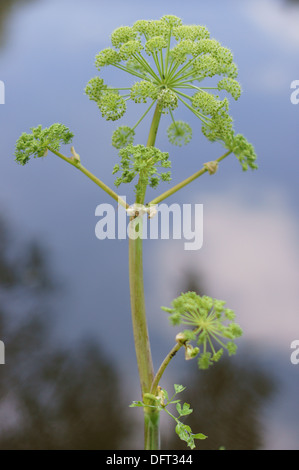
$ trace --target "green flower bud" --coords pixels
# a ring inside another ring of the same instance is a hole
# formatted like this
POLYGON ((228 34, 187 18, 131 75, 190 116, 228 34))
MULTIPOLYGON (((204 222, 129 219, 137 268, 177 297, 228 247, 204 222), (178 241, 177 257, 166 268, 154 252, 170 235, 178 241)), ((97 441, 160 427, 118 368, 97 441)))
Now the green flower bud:
POLYGON ((122 60, 126 60, 130 58, 136 54, 140 53, 143 48, 143 47, 142 43, 138 40, 132 40, 125 43, 120 47, 119 52, 119 56, 120 56, 122 60))
POLYGON ((175 145, 181 146, 183 143, 186 144, 191 140, 192 136, 192 129, 188 123, 181 121, 176 121, 171 124, 170 125, 167 130, 168 138, 171 143, 175 145))
POLYGON ((112 136, 112 144, 115 148, 119 149, 133 143, 135 133, 134 130, 127 126, 119 126, 114 132, 112 136))
POLYGON ((206 92, 198 92, 193 96, 192 100, 192 104, 194 108, 199 108, 204 114, 208 115, 212 115, 216 113, 221 105, 221 101, 217 100, 215 96, 206 92))
POLYGON ((123 26, 114 30, 111 36, 111 42, 113 46, 118 48, 123 44, 135 39, 136 37, 136 33, 133 28, 132 28, 128 26, 123 26))
POLYGON ((163 17, 162 15, 161 21, 165 22, 168 26, 168 27, 173 28, 180 26, 182 24, 182 20, 178 17, 174 15, 164 15, 163 17))
POLYGON ((202 353, 199 358, 198 361, 198 365, 199 369, 205 370, 209 368, 211 364, 212 366, 213 364, 213 363, 211 359, 211 353, 202 353))
POLYGON ((157 98, 158 94, 158 90, 156 86, 151 82, 144 80, 134 84, 131 89, 131 93, 130 96, 132 100, 136 103, 142 103, 140 102, 146 103, 148 98, 154 100, 157 98))
POLYGON ((19 164, 24 165, 29 162, 31 155, 35 158, 44 157, 47 153, 48 148, 59 151, 61 144, 67 144, 71 142, 73 135, 67 127, 60 123, 56 123, 47 128, 42 129, 41 124, 35 128, 31 128, 31 134, 22 133, 16 143, 15 150, 15 159, 19 164))
POLYGON ((194 51, 194 43, 193 41, 189 39, 185 39, 180 42, 175 46, 172 48, 170 52, 171 58, 180 64, 182 64, 187 60, 188 56, 193 55, 194 51))
POLYGON ((171 109, 172 111, 177 108, 178 104, 178 99, 176 94, 171 90, 167 88, 163 89, 162 89, 158 95, 158 102, 160 106, 162 113, 167 114, 171 109))
POLYGON ((241 88, 239 82, 229 77, 225 77, 227 78, 224 78, 218 82, 218 90, 225 90, 232 95, 232 97, 236 100, 240 97, 241 93, 241 88))
POLYGON ((105 48, 96 55, 95 61, 95 65, 98 70, 101 70, 101 68, 110 65, 112 65, 121 61, 121 57, 117 51, 111 48, 105 48))
POLYGON ((226 345, 229 355, 230 356, 236 354, 237 349, 237 345, 236 344, 232 342, 228 342, 226 345))
POLYGON ((208 30, 205 26, 195 25, 182 25, 175 27, 173 30, 173 34, 176 39, 179 40, 187 39, 193 41, 201 39, 206 39, 210 37, 210 34, 208 30))
POLYGON ((162 308, 170 314, 170 320, 172 324, 185 324, 192 328, 192 330, 185 330, 177 335, 177 342, 185 345, 187 359, 199 354, 198 364, 201 369, 206 369, 211 365, 222 357, 224 348, 228 350, 229 354, 233 354, 237 350, 233 340, 242 334, 241 328, 236 323, 228 321, 232 311, 228 309, 224 308, 225 301, 214 299, 207 296, 200 296, 193 292, 183 293, 172 302, 172 309, 162 308), (194 348, 190 345, 190 341, 196 340, 198 346, 202 346, 202 352, 200 353, 199 348, 194 348), (224 343, 225 339, 229 339, 226 345, 224 343))
POLYGON ((154 52, 162 50, 162 49, 167 47, 167 43, 164 37, 162 36, 157 36, 150 38, 145 44, 145 50, 148 55, 150 55, 154 52))
POLYGON ((91 79, 90 79, 85 88, 85 92, 88 96, 90 100, 95 100, 93 101, 99 102, 101 98, 103 91, 103 90, 107 89, 107 87, 104 83, 103 79, 99 77, 95 77, 91 79))
POLYGON ((198 347, 194 347, 191 345, 190 344, 186 344, 185 347, 185 360, 190 360, 194 358, 198 355, 199 351, 199 349, 198 347))
POLYGON ((102 95, 98 105, 103 117, 107 120, 112 120, 112 121, 120 119, 126 111, 126 104, 124 100, 117 92, 113 91, 105 90, 102 95))

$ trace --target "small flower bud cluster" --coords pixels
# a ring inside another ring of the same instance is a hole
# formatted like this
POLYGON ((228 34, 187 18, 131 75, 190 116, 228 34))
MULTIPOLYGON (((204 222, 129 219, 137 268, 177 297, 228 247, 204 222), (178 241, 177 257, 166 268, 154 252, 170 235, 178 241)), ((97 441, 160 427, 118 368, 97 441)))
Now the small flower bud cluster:
POLYGON ((258 169, 256 162, 257 156, 254 149, 253 145, 241 134, 235 135, 232 131, 226 135, 225 144, 226 148, 227 148, 233 152, 239 161, 242 167, 243 171, 247 171, 249 168, 254 169, 258 169))
POLYGON ((119 55, 122 60, 126 60, 131 58, 135 54, 139 54, 143 48, 143 46, 140 41, 136 40, 132 40, 125 43, 121 46, 119 51, 119 55))
POLYGON ((140 102, 146 103, 149 98, 153 100, 156 100, 158 93, 157 87, 151 82, 149 81, 143 80, 139 82, 137 82, 133 85, 131 89, 130 98, 136 103, 142 103, 140 102))
POLYGON ((129 144, 132 144, 134 140, 135 133, 133 129, 132 129, 128 126, 122 125, 124 126, 119 126, 114 132, 112 136, 112 144, 115 148, 120 149, 125 147, 129 144))
POLYGON ((219 360, 223 353, 224 348, 228 350, 229 355, 235 354, 237 349, 234 340, 243 334, 239 325, 234 321, 235 315, 233 311, 225 307, 226 302, 214 299, 207 296, 200 296, 193 292, 183 293, 172 302, 172 308, 162 307, 162 309, 170 314, 170 320, 173 325, 179 325, 184 324, 193 328, 183 331, 176 336, 176 341, 185 346, 185 353, 186 359, 190 359, 199 354, 198 363, 199 368, 206 369, 215 362, 219 360), (197 347, 190 346, 190 341, 196 341, 197 347), (225 343, 223 343, 226 339, 230 340, 225 343))
POLYGON ((149 20, 151 21, 142 20, 136 21, 133 26, 132 29, 141 36, 142 34, 147 41, 151 38, 159 36, 167 36, 168 33, 171 26, 168 21, 166 21, 163 17, 159 20, 149 20))
POLYGON ((157 51, 159 51, 167 47, 167 43, 164 37, 162 36, 157 36, 150 38, 145 44, 145 50, 148 55, 150 55, 157 51))
MULTIPOLYGON (((209 93, 205 92, 198 92, 193 96, 192 100, 192 104, 194 108, 198 108, 206 115, 211 115, 216 114, 221 107, 223 107, 223 102, 219 101, 215 96, 209 93)), ((227 105, 227 99, 226 101, 226 107, 227 105)))
POLYGON ((171 111, 175 110, 178 106, 178 98, 176 94, 170 89, 168 88, 164 88, 166 89, 162 89, 158 95, 158 101, 162 114, 167 114, 171 109, 171 111))
POLYGON ((15 150, 15 159, 19 164, 24 165, 29 161, 31 156, 35 157, 42 157, 46 155, 49 147, 59 152, 61 144, 67 144, 71 142, 73 135, 67 127, 60 123, 56 123, 47 128, 42 129, 41 124, 35 128, 31 128, 31 134, 22 133, 16 143, 15 150))
POLYGON ((99 77, 93 77, 87 84, 85 88, 85 93, 88 95, 90 100, 95 100, 102 114, 102 116, 106 118, 106 120, 110 120, 114 121, 120 119, 126 111, 126 104, 124 99, 119 94, 118 90, 110 89, 105 85, 103 80, 99 77))
POLYGON ((211 77, 216 76, 219 70, 219 66, 218 62, 216 58, 209 54, 205 54, 207 55, 202 55, 195 60, 193 64, 194 77, 195 77, 200 80, 201 80, 207 77, 211 77))
POLYGON ((111 36, 111 42, 113 46, 117 48, 126 43, 132 40, 135 40, 137 35, 136 31, 135 30, 128 26, 123 26, 114 30, 111 36))
POLYGON ((168 138, 171 143, 175 145, 181 146, 183 143, 186 144, 191 140, 192 136, 192 129, 188 123, 181 121, 174 121, 169 126, 167 130, 168 138))
POLYGON ((198 55, 203 54, 207 54, 216 55, 216 54, 220 47, 221 49, 221 45, 217 40, 208 38, 207 39, 203 39, 194 44, 194 48, 197 56, 198 55))
POLYGON ((106 118, 106 120, 110 120, 114 121, 120 119, 126 111, 126 104, 125 100, 121 97, 117 91, 110 91, 109 89, 104 91, 101 95, 100 99, 97 104, 102 114, 102 116, 106 118))
POLYGON ((192 59, 192 57, 194 50, 194 44, 192 40, 190 39, 184 39, 174 46, 172 50, 171 51, 171 58, 180 64, 183 64, 187 59, 190 55, 192 59))
MULTIPOLYGON (((152 187, 156 187, 160 180, 165 181, 170 181, 171 177, 170 171, 159 173, 158 168, 166 169, 170 168, 171 164, 169 160, 169 154, 154 147, 146 147, 142 145, 133 146, 131 143, 127 147, 120 149, 119 153, 121 160, 120 164, 116 164, 114 167, 113 174, 117 173, 121 171, 122 175, 115 180, 115 185, 118 186, 122 183, 129 183, 134 179, 137 174, 139 174, 145 184, 148 184, 152 187)), ((138 191, 137 184, 134 188, 138 191)))
POLYGON ((95 61, 95 65, 98 70, 101 70, 101 68, 106 66, 115 64, 121 61, 122 60, 120 54, 115 49, 109 48, 105 48, 96 55, 95 61))
POLYGON ((229 132, 234 131, 232 126, 233 122, 231 118, 228 113, 229 104, 226 98, 221 101, 215 96, 205 92, 199 92, 194 95, 192 103, 194 107, 200 109, 205 115, 209 116, 209 120, 205 122, 202 127, 202 132, 209 140, 214 141, 219 140, 224 141, 229 132))
POLYGON ((229 77, 224 78, 218 82, 218 90, 225 90, 229 93, 230 93, 232 97, 236 100, 240 97, 241 93, 241 87, 238 81, 229 77))
POLYGON ((210 34, 208 30, 205 26, 197 25, 182 25, 175 27, 173 30, 173 36, 174 36, 176 40, 181 40, 185 39, 193 41, 197 40, 206 39, 210 37, 210 34))
POLYGON ((94 100, 98 103, 100 101, 102 94, 103 90, 107 89, 107 85, 104 85, 104 80, 97 76, 91 79, 90 79, 85 88, 85 92, 88 96, 90 100, 94 100))

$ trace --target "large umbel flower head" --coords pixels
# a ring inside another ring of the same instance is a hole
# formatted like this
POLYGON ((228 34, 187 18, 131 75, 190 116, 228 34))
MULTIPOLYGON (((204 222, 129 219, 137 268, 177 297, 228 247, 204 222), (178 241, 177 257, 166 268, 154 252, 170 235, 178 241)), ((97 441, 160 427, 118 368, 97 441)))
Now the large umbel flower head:
POLYGON ((121 148, 133 142, 136 127, 147 114, 154 104, 158 104, 162 113, 170 115, 171 122, 167 133, 171 143, 181 145, 190 141, 192 134, 190 125, 174 118, 174 113, 180 105, 187 107, 201 122, 202 133, 211 141, 220 141, 237 156, 244 170, 257 168, 255 161, 256 157, 253 147, 241 134, 235 135, 232 118, 229 114, 229 102, 226 93, 236 101, 241 95, 240 83, 236 80, 238 72, 230 50, 211 37, 207 27, 198 25, 183 25, 181 19, 172 15, 165 15, 161 19, 148 21, 144 20, 137 21, 131 26, 122 26, 113 31, 111 38, 112 47, 105 48, 96 55, 95 64, 101 73, 106 66, 113 66, 134 77, 134 82, 125 88, 121 87, 108 87, 100 77, 94 77, 88 83, 85 90, 90 99, 95 101, 105 119, 114 121, 120 119, 125 114, 128 102, 148 104, 148 108, 133 127, 121 126, 113 134, 112 143, 117 148, 121 148))

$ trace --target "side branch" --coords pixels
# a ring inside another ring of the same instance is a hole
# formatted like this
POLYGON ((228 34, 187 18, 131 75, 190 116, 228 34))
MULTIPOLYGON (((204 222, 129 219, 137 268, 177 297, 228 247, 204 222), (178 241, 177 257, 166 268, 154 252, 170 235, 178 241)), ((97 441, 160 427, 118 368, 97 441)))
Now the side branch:
MULTIPOLYGON (((159 204, 159 203, 175 193, 176 192, 184 187, 208 171, 207 167, 203 167, 203 168, 189 177, 184 180, 163 193, 148 203, 148 205, 152 205, 159 204)), ((217 162, 217 163, 221 161, 233 152, 230 150, 224 154, 214 161, 217 162)))
POLYGON ((130 208, 128 203, 127 203, 121 198, 109 187, 98 178, 94 175, 81 164, 80 161, 75 158, 71 157, 67 157, 62 154, 54 149, 50 147, 47 148, 51 151, 51 152, 70 164, 78 169, 102 189, 122 206, 126 209, 130 208))
POLYGON ((158 386, 162 376, 166 368, 172 359, 183 345, 183 343, 179 342, 172 348, 163 361, 160 366, 156 374, 152 383, 150 393, 154 395, 156 395, 157 389, 158 386))

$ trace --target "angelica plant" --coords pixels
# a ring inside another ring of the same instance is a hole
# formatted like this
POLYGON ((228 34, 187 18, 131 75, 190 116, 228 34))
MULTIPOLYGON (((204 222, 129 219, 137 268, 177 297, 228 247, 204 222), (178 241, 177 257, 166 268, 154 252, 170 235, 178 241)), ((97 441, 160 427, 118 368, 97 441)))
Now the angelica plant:
MULTIPOLYGON (((167 391, 160 386, 162 377, 170 361, 182 347, 187 361, 197 357, 199 369, 206 369, 218 361, 226 349, 229 355, 235 354, 237 347, 235 341, 243 332, 236 322, 234 312, 225 306, 225 302, 206 296, 200 296, 193 292, 183 293, 172 302, 172 307, 162 307, 168 314, 172 324, 189 326, 175 334, 175 344, 162 362, 156 373, 153 369, 144 298, 142 243, 142 229, 144 212, 153 217, 157 205, 205 173, 212 175, 217 171, 220 163, 230 155, 235 155, 244 171, 257 168, 254 148, 242 134, 236 134, 229 107, 229 99, 238 100, 241 94, 241 87, 237 79, 238 71, 231 51, 212 37, 204 25, 184 25, 181 19, 172 15, 166 15, 158 20, 138 20, 131 26, 121 26, 111 33, 111 44, 96 55, 95 66, 99 73, 90 79, 85 88, 85 94, 98 107, 100 115, 108 121, 121 121, 121 125, 113 130, 111 143, 118 153, 119 161, 111 171, 115 176, 116 191, 120 185, 134 184, 135 200, 130 206, 114 191, 82 165, 82 160, 72 145, 70 157, 61 153, 61 146, 72 142, 73 134, 65 125, 56 123, 45 129, 40 126, 31 129, 31 134, 23 133, 16 143, 15 156, 17 162, 24 166, 31 157, 44 157, 50 152, 77 168, 128 211, 132 232, 135 236, 129 237, 129 273, 132 322, 136 355, 141 389, 141 400, 134 401, 132 406, 141 406, 144 411, 144 445, 147 450, 159 449, 159 416, 174 399, 168 400, 167 391), (167 134, 170 144, 181 146, 192 139, 192 124, 201 128, 202 136, 224 148, 224 152, 216 160, 203 162, 197 172, 177 184, 162 192, 150 201, 146 201, 146 192, 148 187, 157 189, 160 185, 171 181, 171 159, 168 151, 158 149, 155 144, 161 118, 168 120, 167 134), (143 112, 131 123, 122 123, 129 104, 143 104, 143 112), (135 142, 138 125, 145 119, 150 119, 147 142, 135 142), (117 85, 111 86, 104 81, 106 67, 114 67, 117 85), (190 122, 183 122, 180 117, 180 110, 183 106, 190 111, 190 122), (122 76, 130 76, 131 83, 123 87, 122 76)), ((191 411, 189 404, 181 405, 176 401, 178 416, 168 413, 176 422, 175 432, 193 449, 195 440, 207 437, 202 433, 192 433, 191 429, 180 421, 180 417, 188 415, 191 411)), ((183 389, 175 386, 175 392, 179 394, 183 389)))
POLYGON ((174 384, 175 393, 170 399, 167 391, 158 386, 158 392, 157 396, 148 393, 144 394, 144 398, 154 403, 150 405, 145 403, 141 400, 133 402, 130 406, 135 407, 151 408, 159 413, 164 411, 176 422, 175 430, 180 439, 186 442, 191 449, 195 449, 195 444, 194 440, 197 439, 201 440, 206 439, 207 436, 202 433, 193 434, 190 426, 183 423, 180 418, 184 416, 190 415, 193 411, 188 403, 184 403, 182 408, 180 403, 180 399, 175 399, 178 394, 185 390, 185 386, 174 384), (179 416, 174 416, 167 408, 168 406, 176 404, 176 410, 179 416))

